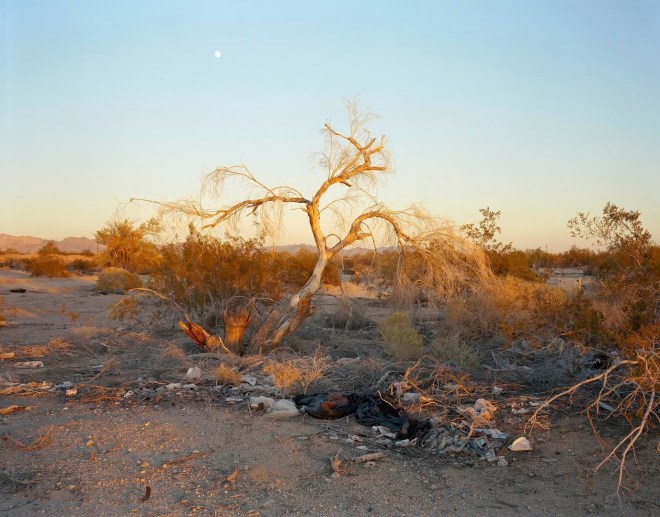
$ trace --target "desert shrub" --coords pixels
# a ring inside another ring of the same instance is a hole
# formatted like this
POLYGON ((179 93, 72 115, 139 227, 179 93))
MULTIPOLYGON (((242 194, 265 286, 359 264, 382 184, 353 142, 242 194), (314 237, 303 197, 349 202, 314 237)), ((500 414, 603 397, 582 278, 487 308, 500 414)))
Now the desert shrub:
POLYGON ((421 357, 423 350, 423 338, 413 325, 410 313, 401 311, 391 314, 379 322, 379 330, 386 344, 386 350, 393 356, 400 360, 413 360, 421 357))
POLYGON ((290 394, 306 394, 310 388, 312 386, 323 378, 329 366, 329 360, 318 347, 311 355, 304 357, 282 357, 278 358, 272 357, 264 367, 263 372, 268 375, 272 375, 274 379, 274 385, 281 391, 283 395, 290 394))
POLYGON ((27 261, 27 270, 34 276, 40 276, 54 278, 58 278, 67 277, 68 275, 64 259, 60 255, 49 254, 41 255, 40 255, 27 261))
POLYGON ((72 260, 67 266, 68 271, 76 271, 82 273, 89 273, 93 271, 97 266, 96 260, 90 259, 86 259, 79 258, 72 260))
POLYGON ((95 233, 96 242, 107 247, 101 255, 103 262, 112 267, 119 267, 135 273, 148 274, 155 268, 159 261, 160 257, 159 251, 155 244, 147 239, 157 235, 161 230, 160 224, 153 219, 137 226, 133 221, 126 219, 108 222, 103 228, 95 233))
POLYGON ((474 368, 479 365, 481 358, 480 354, 470 347, 468 343, 456 335, 446 335, 436 337, 431 344, 431 355, 440 362, 453 364, 457 366, 468 368, 474 368))
POLYGON ((132 289, 142 287, 142 279, 136 274, 130 272, 122 268, 113 268, 105 268, 99 275, 95 287, 99 291, 123 291, 132 289))
POLYGON ((239 385, 241 381, 241 376, 236 370, 222 362, 215 370, 215 375, 218 383, 228 385, 239 385))
POLYGON ((280 299, 285 291, 276 256, 263 250, 258 241, 236 238, 223 241, 213 237, 201 234, 191 227, 189 236, 182 245, 167 245, 162 250, 162 260, 151 276, 150 287, 177 302, 194 319, 214 327, 222 316, 223 309, 233 310, 246 305, 249 299, 260 298, 275 301, 280 299))
POLYGON ((499 336, 507 343, 522 338, 539 339, 543 337, 553 337, 557 328, 561 327, 568 295, 561 289, 512 277, 496 277, 482 289, 450 300, 447 305, 446 324, 449 333, 468 341, 472 341, 499 336))
POLYGON ((330 314, 327 318, 327 323, 333 327, 345 330, 358 330, 370 327, 374 324, 370 319, 364 316, 364 312, 356 303, 352 303, 349 299, 341 299, 337 310, 330 314))

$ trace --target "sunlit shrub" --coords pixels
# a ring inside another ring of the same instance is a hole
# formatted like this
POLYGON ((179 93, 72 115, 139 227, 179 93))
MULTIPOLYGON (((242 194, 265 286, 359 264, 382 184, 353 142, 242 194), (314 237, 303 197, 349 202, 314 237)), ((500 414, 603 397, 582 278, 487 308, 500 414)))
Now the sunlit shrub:
POLYGON ((136 288, 142 287, 143 284, 141 279, 137 274, 129 272, 122 268, 106 268, 99 274, 95 288, 99 291, 124 291, 136 288))
POLYGON ((423 338, 413 325, 411 317, 408 312, 396 312, 379 321, 379 330, 385 342, 388 353, 400 360, 413 360, 421 357, 423 350, 423 338))
POLYGON ((40 255, 27 261, 27 270, 34 276, 41 277, 39 276, 54 278, 68 277, 65 261, 61 256, 53 254, 47 254, 45 255, 40 255))
POLYGON ((443 335, 435 338, 431 344, 431 355, 440 362, 452 364, 456 366, 467 368, 474 368, 478 366, 481 360, 481 355, 476 351, 466 342, 457 335, 443 335))

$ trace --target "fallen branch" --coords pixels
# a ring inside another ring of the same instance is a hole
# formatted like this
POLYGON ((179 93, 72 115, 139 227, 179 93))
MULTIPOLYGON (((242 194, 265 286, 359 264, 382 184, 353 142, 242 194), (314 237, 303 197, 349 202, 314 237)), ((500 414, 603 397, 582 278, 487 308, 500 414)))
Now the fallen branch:
MULTIPOLYGON (((547 429, 548 427, 539 423, 538 417, 540 412, 548 407, 557 399, 567 396, 572 397, 579 388, 600 381, 602 386, 597 396, 587 407, 587 412, 591 423, 591 410, 598 412, 604 405, 611 414, 623 414, 629 422, 634 418, 640 418, 639 422, 607 455, 596 467, 595 472, 615 457, 619 458, 618 473, 617 496, 623 483, 623 476, 626 460, 629 453, 634 450, 634 446, 644 431, 651 426, 654 419, 660 421, 656 396, 658 384, 658 365, 660 361, 660 354, 654 349, 649 351, 639 351, 635 360, 628 360, 618 361, 600 374, 580 382, 564 390, 548 399, 538 406, 527 422, 525 429, 530 431, 535 425, 547 429), (622 392, 625 388, 632 389, 615 408, 601 400, 608 396, 622 392), (614 385, 608 385, 608 380, 613 372, 626 365, 634 368, 626 373, 621 380, 614 385), (623 449, 621 455, 617 457, 617 451, 623 449)), ((598 434, 592 422, 592 427, 598 438, 598 434)))

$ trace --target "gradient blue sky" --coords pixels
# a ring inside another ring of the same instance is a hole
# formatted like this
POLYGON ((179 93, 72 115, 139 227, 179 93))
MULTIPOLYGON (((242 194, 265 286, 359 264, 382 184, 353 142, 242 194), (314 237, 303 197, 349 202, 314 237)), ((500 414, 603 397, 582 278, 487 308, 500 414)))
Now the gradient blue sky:
MULTIPOLYGON (((558 250, 573 244, 564 223, 579 210, 598 213, 607 201, 642 212, 642 220, 657 239, 660 231, 660 1, 575 1, 293 2, 0 0, 0 233, 58 238, 72 235, 91 237, 130 196, 169 200, 196 193, 201 175, 217 166, 243 162, 268 184, 296 184, 309 194, 323 172, 315 170, 311 154, 322 149, 321 125, 329 118, 340 128, 344 120, 343 99, 359 96, 364 106, 380 114, 373 130, 387 134, 396 172, 380 190, 382 197, 400 207, 416 201, 459 224, 479 220, 478 208, 487 206, 502 211, 503 238, 521 248, 544 246, 558 250)), ((303 221, 289 223, 285 242, 311 242, 303 221)))

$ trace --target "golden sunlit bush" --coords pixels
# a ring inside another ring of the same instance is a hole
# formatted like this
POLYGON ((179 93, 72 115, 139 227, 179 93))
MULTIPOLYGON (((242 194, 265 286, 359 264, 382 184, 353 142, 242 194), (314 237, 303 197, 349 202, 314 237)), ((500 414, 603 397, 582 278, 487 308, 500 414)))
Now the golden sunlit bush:
POLYGON ((562 289, 513 277, 496 277, 480 290, 472 292, 465 296, 452 298, 448 303, 445 323, 450 333, 468 341, 487 339, 493 336, 500 336, 508 343, 520 338, 539 338, 546 334, 551 337, 556 329, 561 327, 568 296, 562 289))
POLYGON ((240 374, 234 369, 222 362, 215 370, 215 375, 218 383, 226 385, 232 385, 236 386, 240 384, 241 380, 240 374))
POLYGON ((272 375, 274 379, 274 385, 281 391, 283 395, 290 394, 306 394, 312 385, 323 378, 329 366, 329 359, 318 349, 309 356, 290 358, 292 357, 271 358, 263 368, 263 372, 268 375, 272 375))
POLYGON ((52 254, 48 254, 44 255, 40 255, 27 261, 27 270, 34 276, 41 277, 60 278, 67 277, 68 273, 64 259, 58 255, 52 254))
POLYGON ((379 322, 379 330, 385 342, 385 347, 388 353, 400 360, 414 360, 420 358, 423 352, 423 338, 413 325, 410 313, 401 311, 393 313, 379 322))
POLYGON ((465 341, 456 335, 437 336, 431 343, 431 355, 440 362, 452 364, 456 366, 467 368, 474 368, 478 366, 481 360, 481 355, 477 352, 465 341))
POLYGON ((99 291, 124 291, 142 287, 142 280, 137 274, 129 272, 122 268, 106 268, 99 274, 95 288, 99 291))

